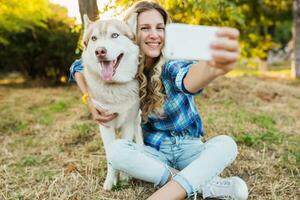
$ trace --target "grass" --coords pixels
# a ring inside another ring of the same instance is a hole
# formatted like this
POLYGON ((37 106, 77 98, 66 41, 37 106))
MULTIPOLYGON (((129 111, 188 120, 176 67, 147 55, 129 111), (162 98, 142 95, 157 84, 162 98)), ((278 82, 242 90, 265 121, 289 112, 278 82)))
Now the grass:
MULTIPOLYGON (((8 200, 19 199, 65 199, 76 200, 87 199, 92 200, 117 199, 136 200, 145 199, 156 190, 152 184, 132 179, 129 183, 120 181, 111 192, 104 191, 102 187, 106 174, 106 166, 105 153, 99 135, 97 126, 92 120, 87 108, 81 103, 79 90, 75 86, 52 88, 26 87, 5 85, 0 87, 0 199, 8 200)), ((299 144, 300 140, 300 82, 282 79, 276 80, 259 77, 237 77, 224 77, 216 80, 206 89, 203 94, 195 98, 198 109, 202 116, 206 131, 205 140, 216 135, 223 134, 231 135, 238 142, 239 154, 236 161, 222 173, 222 176, 238 175, 247 181, 250 191, 249 199, 257 200, 274 199, 298 199, 300 195, 299 184, 300 150, 299 144)), ((201 199, 200 194, 197 199, 201 199)))

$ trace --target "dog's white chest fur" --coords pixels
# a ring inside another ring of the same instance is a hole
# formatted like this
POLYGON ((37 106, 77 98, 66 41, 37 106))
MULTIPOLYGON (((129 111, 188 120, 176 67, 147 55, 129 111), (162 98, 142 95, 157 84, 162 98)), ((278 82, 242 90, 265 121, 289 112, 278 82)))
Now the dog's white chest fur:
POLYGON ((118 113, 118 117, 107 124, 107 125, 111 125, 116 128, 120 128, 121 125, 127 120, 132 120, 136 118, 137 111, 139 108, 138 84, 137 80, 133 80, 129 82, 120 84, 109 84, 105 83, 98 79, 98 80, 91 74, 86 69, 83 75, 89 80, 88 83, 89 88, 92 99, 95 106, 108 110, 108 114, 114 113, 118 113))

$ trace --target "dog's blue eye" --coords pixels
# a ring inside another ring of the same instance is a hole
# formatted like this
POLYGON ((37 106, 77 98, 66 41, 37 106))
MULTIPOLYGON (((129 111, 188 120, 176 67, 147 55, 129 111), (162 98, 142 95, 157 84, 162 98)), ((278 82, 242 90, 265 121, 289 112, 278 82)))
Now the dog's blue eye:
POLYGON ((97 37, 96 36, 92 36, 91 39, 92 41, 96 41, 97 39, 97 37))
POLYGON ((110 36, 113 38, 116 38, 120 35, 118 33, 114 33, 110 36))

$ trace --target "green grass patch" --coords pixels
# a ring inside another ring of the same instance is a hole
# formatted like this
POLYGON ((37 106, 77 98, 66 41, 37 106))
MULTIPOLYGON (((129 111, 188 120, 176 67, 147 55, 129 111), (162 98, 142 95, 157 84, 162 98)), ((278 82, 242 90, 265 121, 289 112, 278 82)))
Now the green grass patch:
MULTIPOLYGON (((287 138, 284 147, 284 151, 282 156, 282 160, 284 164, 288 164, 294 166, 298 166, 298 170, 300 167, 300 145, 299 147, 300 141, 300 135, 294 135, 292 136, 287 138)), ((299 174, 299 171, 298 172, 299 174)))
POLYGON ((118 180, 117 184, 112 187, 112 191, 117 191, 121 189, 127 188, 131 185, 126 181, 118 180))
POLYGON ((33 166, 37 166, 41 164, 41 163, 37 156, 35 156, 29 155, 31 156, 24 157, 19 163, 20 166, 24 167, 33 166))
POLYGON ((38 122, 43 125, 49 126, 53 124, 54 120, 54 114, 63 112, 67 111, 67 105, 65 101, 60 101, 62 100, 43 106, 34 106, 30 107, 30 112, 34 114, 38 118, 38 122))
POLYGON ((52 171, 46 170, 41 170, 43 171, 38 171, 38 173, 36 175, 37 180, 41 180, 39 181, 47 179, 48 180, 53 178, 51 177, 54 177, 56 173, 52 171))
POLYGON ((266 142, 268 144, 278 144, 282 143, 285 135, 275 130, 271 131, 268 130, 268 131, 260 133, 242 133, 235 136, 234 135, 235 140, 239 143, 245 144, 247 146, 255 146, 261 144, 262 142, 266 142))
POLYGON ((30 135, 28 136, 20 137, 15 140, 13 144, 16 147, 20 145, 23 145, 28 148, 35 147, 39 145, 39 139, 34 136, 30 135))
POLYGON ((94 140, 91 142, 87 144, 85 148, 86 152, 95 152, 100 150, 101 148, 101 144, 99 139, 95 139, 97 140, 94 140))
POLYGON ((49 111, 54 112, 61 112, 66 111, 67 107, 67 104, 63 101, 58 101, 54 103, 49 106, 49 111))
POLYGON ((233 123, 238 124, 244 124, 248 122, 249 122, 249 118, 251 114, 247 111, 242 108, 237 109, 239 110, 235 110, 231 112, 229 112, 227 113, 227 117, 225 114, 224 118, 225 117, 233 120, 233 123))
POLYGON ((19 161, 17 162, 17 166, 24 167, 37 166, 46 164, 53 160, 53 157, 50 155, 39 156, 37 155, 29 155, 24 157, 19 161))
POLYGON ((255 124, 263 128, 268 129, 274 129, 274 125, 277 123, 275 121, 272 117, 265 114, 260 114, 258 115, 250 116, 250 122, 255 124))
POLYGON ((54 118, 53 120, 53 115, 48 113, 45 113, 41 115, 39 121, 40 124, 46 125, 48 126, 53 124, 54 118))
POLYGON ((219 116, 218 115, 220 114, 216 113, 211 113, 213 112, 209 113, 208 113, 206 117, 206 123, 210 125, 214 124, 216 120, 217 120, 219 116))
MULTIPOLYGON (((63 143, 66 144, 82 144, 91 141, 96 133, 98 133, 97 128, 96 130, 97 125, 94 123, 79 123, 81 124, 77 124, 73 125, 70 131, 66 136, 64 139, 63 143)), ((91 150, 94 148, 98 148, 94 146, 96 145, 92 145, 89 150, 91 150)))
POLYGON ((13 133, 18 133, 23 131, 28 128, 29 124, 27 121, 22 121, 14 119, 10 119, 3 121, 1 119, 0 124, 0 133, 10 134, 13 133))

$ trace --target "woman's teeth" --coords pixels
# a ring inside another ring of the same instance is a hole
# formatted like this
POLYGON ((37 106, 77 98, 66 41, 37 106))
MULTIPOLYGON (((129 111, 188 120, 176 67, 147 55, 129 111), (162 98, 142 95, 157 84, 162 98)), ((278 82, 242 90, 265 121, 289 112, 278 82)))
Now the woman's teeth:
POLYGON ((148 42, 146 43, 149 47, 154 48, 155 48, 159 47, 160 43, 158 42, 148 42))

